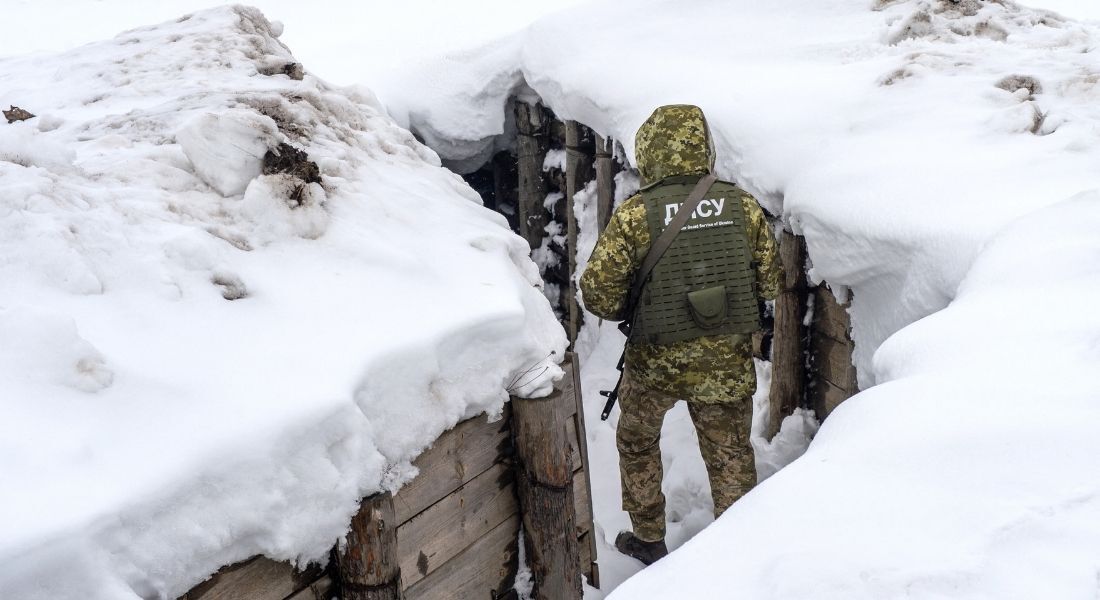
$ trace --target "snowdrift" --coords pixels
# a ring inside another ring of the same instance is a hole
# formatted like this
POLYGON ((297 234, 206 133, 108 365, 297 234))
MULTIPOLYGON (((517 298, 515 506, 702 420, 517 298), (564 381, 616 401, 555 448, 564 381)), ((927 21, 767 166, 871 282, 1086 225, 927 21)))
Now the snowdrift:
POLYGON ((278 39, 281 28, 254 9, 224 6, 59 54, 0 59, 0 100, 36 113, 36 119, 0 125, 0 430, 0 594, 4 598, 174 598, 221 566, 261 553, 278 560, 323 561, 367 493, 396 487, 414 475, 408 462, 460 418, 500 412, 508 392, 532 396, 548 393, 564 348, 564 336, 539 288, 538 270, 527 257, 527 248, 458 176, 440 167, 438 157, 385 115, 368 89, 337 89, 311 76, 278 39))
POLYGON ((1100 28, 1007 1, 887 0, 801 0, 783 3, 652 0, 631 5, 594 4, 544 19, 518 35, 443 60, 409 77, 388 109, 457 168, 470 168, 492 152, 509 126, 504 109, 509 96, 538 96, 561 118, 578 120, 630 147, 637 127, 660 103, 693 103, 704 107, 716 136, 719 174, 743 185, 808 242, 812 279, 855 292, 851 310, 862 393, 829 418, 807 455, 769 480, 682 549, 613 593, 613 598, 1092 598, 1100 553, 1100 485, 1092 475, 1100 452, 1099 385, 1092 379, 1100 327, 1084 300, 1098 293, 1096 229, 1100 155, 1100 28))

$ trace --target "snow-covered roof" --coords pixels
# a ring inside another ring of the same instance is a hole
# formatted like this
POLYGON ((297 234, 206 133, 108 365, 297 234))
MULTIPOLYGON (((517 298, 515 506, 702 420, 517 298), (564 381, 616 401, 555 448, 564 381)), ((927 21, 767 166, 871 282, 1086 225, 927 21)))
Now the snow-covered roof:
POLYGON ((615 592, 612 598, 1085 598, 1095 594, 1100 542, 1100 485, 1092 475, 1100 449, 1100 389, 1090 372, 1099 359, 1100 323, 1086 302, 1098 292, 1100 173, 1100 27, 1003 0, 795 0, 787 2, 653 0, 631 4, 595 3, 543 19, 519 34, 475 50, 449 55, 386 93, 390 110, 450 161, 467 166, 481 159, 505 130, 507 97, 536 94, 561 118, 577 120, 624 143, 630 155, 635 130, 656 105, 687 102, 703 106, 717 141, 719 174, 743 185, 808 241, 813 278, 853 292, 855 358, 864 392, 832 414, 805 456, 758 488, 695 539, 615 592))
POLYGON ((409 460, 462 417, 499 412, 515 375, 546 362, 511 393, 546 394, 564 349, 564 336, 545 300, 527 245, 428 149, 391 121, 367 90, 335 88, 309 74, 277 39, 280 31, 254 9, 223 6, 58 54, 0 59, 0 100, 36 113, 34 120, 0 125, 0 469, 0 596, 16 598, 98 598, 175 597, 223 565, 257 554, 292 560, 324 559, 366 493, 398 485, 413 475, 409 460), (303 151, 318 168, 320 184, 263 166, 268 151, 289 153, 286 144, 303 151))

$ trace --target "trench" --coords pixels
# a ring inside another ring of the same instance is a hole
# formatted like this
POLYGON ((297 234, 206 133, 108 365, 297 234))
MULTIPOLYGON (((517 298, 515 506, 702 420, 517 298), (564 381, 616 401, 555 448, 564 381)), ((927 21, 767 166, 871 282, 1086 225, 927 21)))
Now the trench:
MULTIPOLYGON (((572 350, 586 321, 594 319, 578 301, 577 281, 598 234, 602 232, 617 204, 636 192, 639 180, 620 143, 579 122, 559 119, 545 104, 512 97, 507 106, 509 126, 494 146, 499 149, 481 165, 449 164, 480 195, 486 207, 504 216, 513 230, 528 242, 534 262, 538 265, 544 281, 544 291, 566 333, 572 350)), ((807 273, 810 264, 804 239, 779 226, 780 255, 787 275, 781 294, 774 304, 775 327, 766 439, 779 433, 783 419, 800 409, 812 412, 820 423, 843 401, 860 391, 852 355, 854 348, 850 316, 851 292, 845 288, 835 293, 826 281, 810 283, 807 273)))

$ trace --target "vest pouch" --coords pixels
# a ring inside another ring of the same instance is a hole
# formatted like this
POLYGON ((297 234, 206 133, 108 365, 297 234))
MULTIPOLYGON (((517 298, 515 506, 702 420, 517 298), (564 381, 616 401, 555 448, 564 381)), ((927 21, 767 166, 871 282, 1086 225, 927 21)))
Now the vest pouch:
POLYGON ((728 305, 726 286, 720 285, 687 293, 688 306, 691 316, 695 323, 702 329, 711 329, 719 327, 726 322, 728 305))

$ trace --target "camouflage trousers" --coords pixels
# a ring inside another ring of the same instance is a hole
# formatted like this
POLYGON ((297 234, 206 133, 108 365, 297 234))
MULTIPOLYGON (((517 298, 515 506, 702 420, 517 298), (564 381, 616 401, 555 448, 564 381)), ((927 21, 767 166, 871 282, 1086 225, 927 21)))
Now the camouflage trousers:
MULTIPOLYGON (((664 415, 673 407, 677 399, 662 392, 645 388, 631 381, 629 369, 624 375, 619 398, 621 411, 616 437, 619 455, 623 509, 629 513, 635 535, 645 541, 662 540, 665 534, 665 498, 662 492, 663 470, 659 442, 664 415)), ((749 398, 739 398, 727 403, 687 403, 689 412, 697 432, 701 451, 708 473, 716 517, 752 488, 757 480, 753 451, 749 439, 752 415, 752 404, 749 398)))

